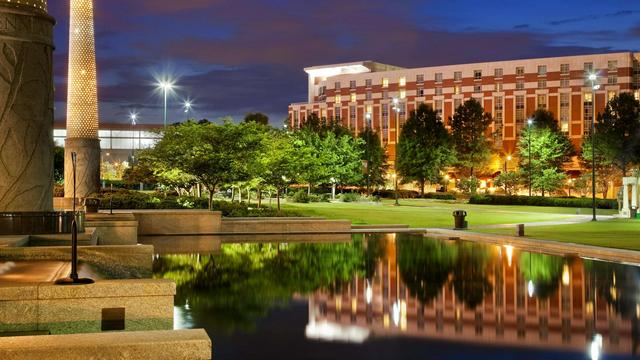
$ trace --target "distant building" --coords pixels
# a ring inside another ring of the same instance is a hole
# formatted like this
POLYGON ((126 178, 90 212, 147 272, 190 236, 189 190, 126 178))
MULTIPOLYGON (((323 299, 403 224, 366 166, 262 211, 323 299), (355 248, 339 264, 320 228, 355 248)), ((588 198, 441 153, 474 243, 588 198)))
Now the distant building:
MULTIPOLYGON (((125 161, 130 162, 131 157, 135 150, 145 149, 153 146, 159 140, 160 136, 154 131, 162 129, 162 124, 147 125, 139 124, 134 127, 128 124, 112 123, 100 123, 98 134, 100 140, 101 158, 103 162, 120 163, 125 161)), ((64 123, 54 123, 54 141, 56 146, 64 147, 64 141, 66 137, 66 127, 64 123)))
POLYGON ((591 85, 587 78, 589 74, 596 73, 600 87, 595 96, 596 111, 602 112, 608 99, 622 92, 631 92, 640 99, 640 54, 627 52, 487 62, 470 64, 448 65, 408 69, 366 61, 304 68, 309 77, 308 102, 291 104, 288 110, 291 127, 299 127, 312 112, 326 119, 337 118, 356 134, 369 124, 381 134, 381 140, 386 147, 391 161, 395 159, 395 146, 402 126, 410 113, 422 102, 434 108, 447 127, 455 109, 468 99, 475 98, 483 104, 485 111, 491 113, 494 119, 488 134, 505 157, 515 152, 518 135, 527 122, 527 118, 538 108, 549 109, 558 120, 560 127, 578 147, 584 135, 589 133, 594 114, 594 102, 591 85))

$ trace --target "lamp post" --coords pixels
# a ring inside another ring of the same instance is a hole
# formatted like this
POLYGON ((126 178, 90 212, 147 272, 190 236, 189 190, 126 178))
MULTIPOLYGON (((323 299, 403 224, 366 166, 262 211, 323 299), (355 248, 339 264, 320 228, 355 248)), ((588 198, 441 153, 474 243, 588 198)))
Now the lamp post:
POLYGON ((531 163, 532 159, 531 152, 531 126, 533 122, 532 118, 527 120, 528 128, 528 157, 529 159, 528 163, 529 181, 529 195, 531 198, 532 194, 532 167, 531 163))
POLYGON ((597 80, 597 74, 591 73, 588 78, 591 83, 592 93, 592 110, 591 129, 591 133, 592 161, 592 221, 596 221, 596 177, 595 173, 596 169, 595 146, 595 129, 596 107, 596 90, 598 90, 600 86, 599 84, 596 84, 597 80))
POLYGON ((505 159, 504 166, 504 173, 507 173, 508 171, 508 161, 511 161, 512 160, 512 156, 511 155, 507 155, 505 159))
POLYGON ((393 105, 392 110, 396 113, 395 120, 395 138, 394 165, 395 171, 393 175, 395 190, 395 205, 397 206, 399 205, 398 194, 398 185, 397 172, 398 161, 399 129, 399 110, 400 112, 399 102, 398 98, 393 98, 392 101, 393 105))
POLYGON ((395 201, 395 205, 397 206, 399 205, 398 192, 398 187, 397 174, 394 172, 392 175, 392 177, 394 181, 394 185, 395 201))
POLYGON ((131 156, 132 160, 132 165, 135 161, 135 126, 137 123, 138 114, 134 112, 131 112, 129 118, 130 116, 131 126, 132 146, 132 152, 131 156))
POLYGON ((172 82, 165 80, 159 82, 158 87, 163 91, 164 101, 164 128, 168 127, 167 126, 167 108, 168 92, 172 90, 174 85, 172 82))

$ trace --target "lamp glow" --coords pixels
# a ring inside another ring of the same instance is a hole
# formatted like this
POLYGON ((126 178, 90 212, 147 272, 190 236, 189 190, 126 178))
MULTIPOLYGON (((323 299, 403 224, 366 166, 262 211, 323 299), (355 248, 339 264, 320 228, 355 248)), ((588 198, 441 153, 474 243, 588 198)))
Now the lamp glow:
POLYGON ((533 297, 535 289, 535 288, 534 284, 532 280, 529 280, 528 282, 527 289, 529 297, 533 297))
POLYGON ((595 81, 597 79, 597 75, 594 73, 590 74, 589 73, 588 80, 593 81, 595 81))
POLYGON ((569 267, 566 263, 563 267, 562 280, 563 285, 568 286, 570 283, 570 276, 569 267))
POLYGON ((371 304, 373 296, 373 291, 371 286, 368 280, 367 281, 365 292, 365 296, 366 302, 367 304, 371 304))

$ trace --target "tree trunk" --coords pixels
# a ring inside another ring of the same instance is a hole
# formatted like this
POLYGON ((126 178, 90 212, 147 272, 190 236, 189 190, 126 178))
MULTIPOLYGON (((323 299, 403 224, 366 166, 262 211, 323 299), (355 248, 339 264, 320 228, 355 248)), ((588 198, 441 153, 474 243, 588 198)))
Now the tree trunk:
POLYGON ((281 191, 279 187, 277 190, 276 197, 277 195, 277 208, 278 212, 279 212, 281 208, 280 203, 280 193, 281 191))
POLYGON ((202 197, 202 188, 200 183, 198 183, 197 186, 197 193, 199 198, 202 197))
POLYGON ((309 183, 308 186, 308 194, 310 197, 311 193, 311 183, 309 183))
POLYGON ((421 195, 424 196, 424 190, 426 181, 425 180, 421 180, 420 183, 421 191, 421 195))
POLYGON ((261 189, 259 188, 257 188, 257 206, 259 210, 261 208, 261 204, 262 196, 261 189))
POLYGON ((250 206, 250 188, 247 188, 247 202, 250 206))
POLYGON ((242 192, 241 187, 238 187, 239 203, 242 203, 242 192))
POLYGON ((235 198, 235 189, 232 185, 231 190, 232 190, 231 197, 231 202, 233 202, 235 198))
POLYGON ((213 210, 212 207, 213 198, 214 192, 214 188, 208 187, 207 187, 209 191, 208 198, 209 211, 213 210))

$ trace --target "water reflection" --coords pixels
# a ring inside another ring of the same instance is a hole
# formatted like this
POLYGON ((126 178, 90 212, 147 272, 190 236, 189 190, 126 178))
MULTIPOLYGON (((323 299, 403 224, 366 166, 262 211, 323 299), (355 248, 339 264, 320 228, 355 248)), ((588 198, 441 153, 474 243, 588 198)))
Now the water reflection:
POLYGON ((292 299, 306 299, 308 303, 308 324, 299 331, 311 339, 359 343, 389 336, 402 336, 532 348, 566 350, 584 353, 588 356, 607 354, 635 355, 637 350, 639 306, 639 272, 637 267, 520 251, 510 246, 490 246, 458 241, 442 241, 407 235, 378 234, 354 236, 352 243, 326 244, 225 244, 216 255, 180 255, 159 257, 154 264, 155 276, 175 279, 178 286, 176 304, 184 313, 182 319, 190 326, 205 326, 231 334, 240 331, 254 331, 257 323, 274 308, 287 307, 292 299))

